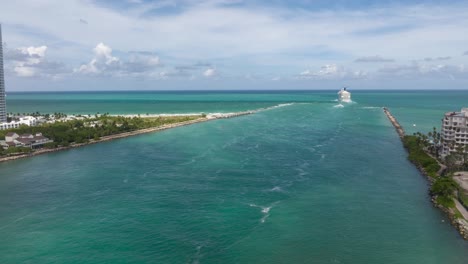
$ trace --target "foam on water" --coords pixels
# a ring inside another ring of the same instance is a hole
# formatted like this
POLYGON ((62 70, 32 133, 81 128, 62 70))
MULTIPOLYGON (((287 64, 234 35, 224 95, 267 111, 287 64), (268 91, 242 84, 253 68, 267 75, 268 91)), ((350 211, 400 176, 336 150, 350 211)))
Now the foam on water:
POLYGON ((381 109, 381 107, 373 106, 365 106, 360 108, 364 109, 381 109))
POLYGON ((283 192, 283 190, 280 186, 276 186, 271 189, 270 190, 270 191, 275 192, 283 192))
POLYGON ((254 204, 249 204, 249 206, 254 207, 260 208, 263 215, 263 216, 260 220, 261 223, 264 223, 269 216, 269 213, 272 208, 277 204, 279 203, 277 202, 275 202, 269 206, 261 206, 254 204))

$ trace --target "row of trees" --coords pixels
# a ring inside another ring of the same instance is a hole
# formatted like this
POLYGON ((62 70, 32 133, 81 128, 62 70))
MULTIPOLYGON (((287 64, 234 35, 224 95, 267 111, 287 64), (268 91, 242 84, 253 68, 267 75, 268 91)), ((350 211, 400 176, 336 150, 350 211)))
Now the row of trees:
POLYGON ((434 126, 433 130, 425 134, 418 132, 413 134, 416 138, 417 143, 426 151, 430 154, 443 162, 447 167, 449 172, 450 171, 468 170, 468 150, 467 145, 460 144, 456 144, 452 141, 448 143, 448 147, 455 150, 448 155, 442 158, 441 155, 442 147, 444 143, 443 139, 441 135, 434 126))
POLYGON ((426 134, 425 134, 418 132, 413 134, 417 137, 417 142, 423 147, 430 153, 436 157, 439 157, 440 155, 441 148, 442 144, 442 138, 440 132, 437 131, 436 127, 433 127, 433 131, 431 131, 426 134))
POLYGON ((23 147, 9 147, 9 148, 5 150, 0 147, 0 156, 9 155, 19 154, 30 153, 32 152, 32 150, 31 148, 23 147))
MULTIPOLYGON (((456 171, 468 170, 468 150, 466 145, 460 144, 457 145, 452 141, 448 143, 443 141, 441 135, 434 126, 433 131, 425 134, 419 132, 411 136, 404 137, 405 146, 407 146, 409 141, 413 141, 413 148, 420 150, 410 151, 409 159, 416 163, 422 165, 426 169, 425 165, 429 164, 429 158, 432 158, 435 163, 435 158, 440 159, 446 166, 445 176, 436 177, 431 187, 431 194, 436 197, 437 203, 447 208, 454 207, 454 203, 453 199, 457 199, 461 201, 464 206, 468 208, 468 193, 464 190, 455 182, 451 176, 456 171), (449 148, 456 150, 442 158, 441 155, 442 148, 444 143, 447 143, 449 148), (431 154, 432 156, 424 157, 424 152, 431 154)), ((430 176, 434 175, 435 165, 428 165, 434 167, 431 171, 429 167, 430 176)))
POLYGON ((404 146, 408 151, 408 158, 410 161, 423 168, 424 170, 429 176, 434 178, 438 176, 437 173, 440 169, 440 166, 436 159, 427 154, 425 150, 426 146, 426 142, 422 138, 415 135, 406 135, 403 139, 404 146))

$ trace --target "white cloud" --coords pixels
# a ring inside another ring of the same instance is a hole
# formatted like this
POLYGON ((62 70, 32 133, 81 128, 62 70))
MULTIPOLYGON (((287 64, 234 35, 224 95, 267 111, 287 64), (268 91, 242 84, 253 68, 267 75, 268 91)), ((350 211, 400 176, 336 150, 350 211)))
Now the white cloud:
POLYGON ((213 76, 217 75, 217 73, 215 69, 211 68, 208 69, 203 72, 203 76, 208 77, 215 77, 213 76))
POLYGON ((189 78, 189 79, 193 77, 193 75, 189 72, 185 70, 176 69, 174 70, 165 70, 160 72, 159 75, 160 77, 164 79, 175 78, 189 78))
MULTIPOLYGON (((3 2, 0 11, 5 31, 4 40, 15 47, 45 44, 53 50, 53 58, 76 68, 75 72, 88 75, 131 76, 160 76, 161 59, 155 55, 131 54, 132 50, 158 51, 168 68, 163 68, 167 76, 180 75, 180 72, 170 70, 177 65, 191 65, 198 61, 208 61, 216 64, 217 70, 242 77, 245 69, 253 74, 263 73, 267 76, 285 77, 301 70, 306 64, 312 68, 300 78, 330 79, 351 78, 364 78, 371 75, 378 76, 370 63, 359 64, 367 71, 352 71, 353 59, 366 54, 380 54, 386 57, 372 56, 360 58, 369 61, 394 60, 406 65, 416 58, 435 57, 440 54, 451 56, 454 64, 464 63, 460 54, 467 54, 468 34, 461 34, 468 26, 468 5, 464 4, 384 5, 357 10, 337 9, 302 9, 274 6, 257 8, 247 5, 228 5, 233 1, 221 0, 179 1, 167 0, 152 2, 136 0, 126 0, 131 3, 124 11, 115 4, 99 5, 95 1, 83 0, 69 0, 65 6, 61 0, 44 0, 40 1, 16 0, 3 2), (115 51, 103 44, 96 46, 93 56, 90 49, 102 41, 111 44, 115 51), (175 7, 177 12, 162 13, 166 7, 175 7), (335 65, 336 69, 331 68, 319 69, 324 64, 335 65), (77 61, 85 61, 81 66, 77 61)), ((28 68, 25 64, 16 74, 37 75, 37 67, 28 68)), ((201 71, 214 66, 203 66, 186 75, 207 76, 201 71)), ((27 55, 32 58, 40 55, 27 55)))
POLYGON ((15 49, 6 49, 5 54, 5 58, 6 64, 5 66, 7 73, 11 68, 15 74, 20 77, 49 77, 56 78, 60 75, 65 73, 66 70, 64 64, 56 62, 52 62, 46 59, 47 46, 39 46, 37 47, 31 46, 29 47, 22 47, 15 49))
POLYGON ((42 46, 38 47, 27 47, 19 48, 17 51, 24 55, 25 55, 25 60, 17 61, 15 65, 14 70, 18 76, 25 77, 32 77, 37 74, 37 70, 32 66, 40 64, 44 59, 47 48, 46 46, 42 46))
POLYGON ((23 52, 21 53, 27 54, 30 56, 36 56, 41 57, 41 58, 45 56, 45 53, 47 49, 47 46, 41 46, 39 47, 33 47, 21 48, 19 49, 23 52))
POLYGON ((104 62, 105 64, 109 65, 111 64, 119 61, 116 57, 112 56, 112 49, 108 46, 101 42, 94 48, 94 52, 96 56, 97 59, 104 62))
POLYGON ((125 62, 112 54, 112 48, 100 42, 93 50, 94 52, 94 58, 88 63, 82 65, 73 72, 77 73, 95 75, 133 76, 139 76, 141 75, 154 76, 153 70, 160 66, 160 60, 158 56, 148 52, 133 52, 129 54, 129 59, 125 62))
POLYGON ((462 78, 464 79, 468 78, 468 71, 464 64, 457 65, 437 64, 433 64, 414 62, 410 64, 396 65, 387 65, 379 69, 375 74, 382 77, 388 77, 393 78, 395 77, 411 79, 420 78, 426 78, 431 79, 435 78, 450 79, 462 78))
POLYGON ((62 39, 88 46, 102 40, 113 44, 118 50, 133 50, 137 44, 139 49, 150 50, 156 46, 162 52, 187 58, 204 59, 211 57, 227 57, 239 55, 274 53, 286 51, 300 53, 308 50, 312 47, 324 47, 329 50, 353 55, 366 53, 385 54, 391 57, 413 55, 421 57, 438 52, 442 49, 451 50, 459 49, 468 41, 468 36, 461 34, 468 24, 467 10, 466 6, 439 6, 423 5, 367 9, 361 11, 345 10, 332 10, 312 11, 282 8, 246 8, 213 3, 213 1, 184 2, 181 12, 159 16, 150 16, 155 4, 145 4, 132 6, 123 12, 95 5, 90 1, 70 0, 65 7, 60 0, 47 0, 35 5, 29 10, 22 10, 22 16, 16 16, 19 7, 30 5, 30 1, 19 0, 3 3, 0 13, 2 18, 10 23, 34 25, 42 30, 62 39), (76 14, 86 14, 87 21, 106 21, 106 23, 93 23, 93 28, 85 27, 75 22, 81 18, 76 14), (388 32, 388 28, 401 28, 388 32), (74 23, 69 17, 77 17, 74 23), (61 7, 58 12, 57 6, 61 7))
POLYGON ((374 56, 367 56, 361 57, 356 59, 355 62, 370 63, 391 62, 395 62, 394 61, 393 59, 384 58, 380 56, 376 55, 374 56))
POLYGON ((450 60, 453 58, 450 56, 446 56, 442 57, 434 57, 436 58, 428 57, 424 58, 424 61, 428 62, 433 61, 443 61, 450 60))
POLYGON ((335 64, 328 64, 321 67, 319 71, 305 70, 299 74, 299 78, 304 79, 328 80, 354 79, 362 79, 367 77, 367 73, 364 71, 351 71, 346 69, 342 66, 339 66, 335 64))
POLYGON ((34 68, 26 66, 16 66, 14 69, 15 73, 16 71, 17 76, 24 77, 32 77, 36 74, 36 70, 35 72, 34 68))
POLYGON ((95 56, 88 64, 84 64, 74 71, 76 72, 86 74, 99 74, 113 68, 115 69, 120 67, 120 60, 116 57, 112 56, 112 49, 108 46, 101 42, 93 49, 95 56))

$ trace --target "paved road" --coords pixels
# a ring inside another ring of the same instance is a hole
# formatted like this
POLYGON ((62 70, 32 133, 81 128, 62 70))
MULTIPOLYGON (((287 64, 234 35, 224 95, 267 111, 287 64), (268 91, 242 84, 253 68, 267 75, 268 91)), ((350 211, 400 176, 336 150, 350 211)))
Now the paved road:
POLYGON ((466 220, 468 221, 468 212, 465 208, 458 200, 454 199, 457 210, 458 209, 465 219, 466 220))
POLYGON ((453 174, 457 176, 454 176, 453 178, 464 190, 468 191, 468 172, 457 172, 453 174))

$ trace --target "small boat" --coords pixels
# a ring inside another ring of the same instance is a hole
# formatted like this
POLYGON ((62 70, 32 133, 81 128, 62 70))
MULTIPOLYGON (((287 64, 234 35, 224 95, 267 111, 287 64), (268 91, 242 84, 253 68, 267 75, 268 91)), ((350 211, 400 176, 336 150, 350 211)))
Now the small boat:
POLYGON ((345 87, 341 89, 338 93, 338 99, 340 102, 344 102, 347 103, 351 102, 351 93, 347 91, 347 88, 345 87))

